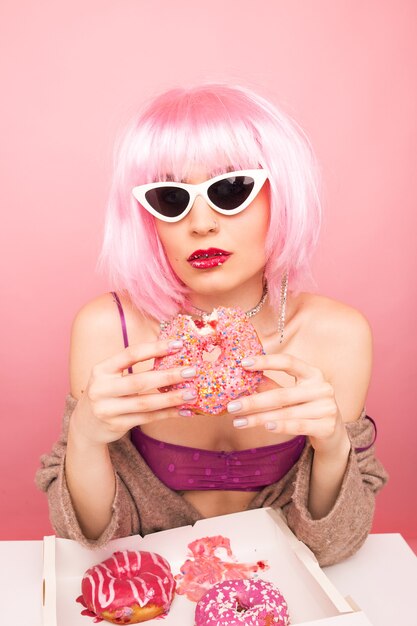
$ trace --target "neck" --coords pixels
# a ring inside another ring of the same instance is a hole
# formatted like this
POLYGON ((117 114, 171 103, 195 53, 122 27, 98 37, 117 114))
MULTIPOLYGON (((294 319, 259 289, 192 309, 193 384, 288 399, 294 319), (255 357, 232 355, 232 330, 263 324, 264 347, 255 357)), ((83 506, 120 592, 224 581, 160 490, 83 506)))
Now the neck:
POLYGON ((246 312, 256 307, 262 298, 264 290, 264 284, 263 277, 261 274, 259 277, 242 285, 235 289, 226 289, 221 292, 205 294, 190 294, 188 301, 189 305, 185 309, 187 313, 198 314, 209 313, 215 308, 220 306, 227 307, 239 307, 246 312))

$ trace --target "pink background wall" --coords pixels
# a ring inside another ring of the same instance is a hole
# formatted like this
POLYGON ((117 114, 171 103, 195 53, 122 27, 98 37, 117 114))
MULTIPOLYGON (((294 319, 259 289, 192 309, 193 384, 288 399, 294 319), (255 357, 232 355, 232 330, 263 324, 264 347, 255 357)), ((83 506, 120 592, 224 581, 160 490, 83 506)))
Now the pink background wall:
POLYGON ((379 421, 378 451, 392 478, 379 497, 374 530, 400 532, 408 538, 417 537, 417 458, 415 314, 416 300, 415 210, 416 164, 416 102, 417 6, 414 1, 374 0, 249 0, 198 2, 191 0, 83 0, 44 2, 2 0, 0 9, 1 77, 0 148, 2 159, 0 251, 1 259, 1 364, 0 539, 33 539, 50 532, 45 496, 34 489, 33 478, 40 456, 58 436, 64 397, 68 389, 67 364, 70 321, 83 302, 107 288, 95 272, 111 166, 111 151, 115 132, 144 98, 167 87, 208 79, 233 80, 256 88, 295 116, 308 132, 322 164, 326 218, 315 270, 320 291, 359 307, 371 321, 375 336, 375 367, 367 411, 379 421))

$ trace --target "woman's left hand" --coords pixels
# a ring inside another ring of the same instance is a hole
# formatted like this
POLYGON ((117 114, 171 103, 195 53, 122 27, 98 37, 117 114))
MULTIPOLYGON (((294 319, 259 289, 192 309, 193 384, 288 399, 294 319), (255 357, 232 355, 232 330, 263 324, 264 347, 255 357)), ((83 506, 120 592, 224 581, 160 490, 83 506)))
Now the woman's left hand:
POLYGON ((269 431, 292 436, 307 435, 315 451, 327 455, 339 454, 341 450, 346 450, 350 445, 347 433, 336 401, 333 386, 325 379, 321 370, 289 354, 275 354, 244 359, 246 370, 266 370, 283 372, 295 378, 295 385, 288 387, 282 387, 265 376, 266 385, 261 385, 260 391, 255 394, 234 400, 228 404, 228 412, 233 415, 235 427, 240 428, 263 425, 269 431))

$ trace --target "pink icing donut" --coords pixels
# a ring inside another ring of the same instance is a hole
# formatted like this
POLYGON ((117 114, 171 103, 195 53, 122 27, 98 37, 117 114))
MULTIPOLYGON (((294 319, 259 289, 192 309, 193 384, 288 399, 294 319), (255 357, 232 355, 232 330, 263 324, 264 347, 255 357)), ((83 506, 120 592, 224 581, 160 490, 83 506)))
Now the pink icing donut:
POLYGON ((195 614, 195 626, 202 626, 244 626, 286 626, 290 624, 290 620, 286 601, 280 592, 272 583, 262 580, 230 580, 215 584, 201 599, 197 604, 195 614))
POLYGON ((108 559, 86 571, 82 581, 82 594, 84 602, 91 614, 97 617, 115 624, 133 624, 151 619, 155 617, 168 612, 172 601, 175 588, 175 582, 168 562, 161 556, 155 553, 143 551, 125 551, 116 552, 108 559))
POLYGON ((182 339, 185 347, 180 351, 155 360, 154 368, 158 370, 174 367, 196 366, 197 375, 193 380, 160 389, 162 391, 193 386, 197 391, 197 399, 193 404, 188 403, 186 408, 198 413, 216 415, 225 412, 228 402, 239 397, 254 393, 262 379, 262 371, 251 372, 243 369, 240 364, 243 358, 263 354, 262 345, 253 326, 240 308, 232 308, 219 307, 203 320, 193 320, 191 316, 179 315, 170 322, 161 332, 160 339, 182 339))

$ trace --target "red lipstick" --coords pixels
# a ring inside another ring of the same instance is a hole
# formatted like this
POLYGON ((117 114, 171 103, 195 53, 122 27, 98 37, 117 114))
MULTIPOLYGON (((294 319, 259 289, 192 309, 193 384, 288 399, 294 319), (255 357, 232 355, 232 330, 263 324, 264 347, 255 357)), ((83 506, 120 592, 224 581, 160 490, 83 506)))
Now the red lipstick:
POLYGON ((221 249, 215 248, 210 248, 205 250, 196 250, 189 256, 187 260, 193 268, 198 269, 208 269, 220 266, 227 261, 227 260, 232 253, 221 249))

